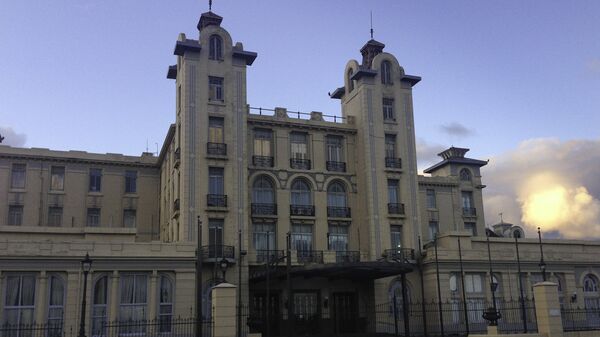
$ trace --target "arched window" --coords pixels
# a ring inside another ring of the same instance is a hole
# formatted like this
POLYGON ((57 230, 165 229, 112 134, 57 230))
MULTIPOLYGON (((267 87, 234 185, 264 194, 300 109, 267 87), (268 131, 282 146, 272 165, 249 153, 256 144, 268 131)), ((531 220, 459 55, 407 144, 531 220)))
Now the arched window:
POLYGON ((449 279, 449 287, 451 292, 456 292, 458 289, 457 276, 454 274, 452 274, 449 279))
POLYGON ((291 190, 291 205, 312 205, 312 199, 311 190, 308 182, 303 179, 297 179, 292 183, 291 190))
POLYGON ((353 70, 352 68, 348 70, 347 76, 348 88, 348 92, 352 92, 354 89, 354 81, 352 80, 353 70))
POLYGON ((165 275, 161 275, 160 280, 159 305, 159 332, 166 333, 171 332, 172 328, 173 306, 173 285, 171 279, 165 275))
POLYGON ((58 337, 62 336, 62 330, 64 315, 64 309, 65 287, 63 279, 56 275, 52 275, 49 279, 49 290, 48 315, 48 337, 58 337))
POLYGON ((597 293, 598 291, 598 281, 596 277, 590 274, 589 274, 584 277, 583 285, 584 287, 584 292, 589 293, 597 293))
MULTIPOLYGON (((393 303, 395 298, 396 304, 397 316, 400 320, 404 316, 402 315, 403 309, 403 297, 402 284, 401 280, 396 279, 392 283, 389 289, 389 302, 393 303)), ((410 286, 406 283, 406 297, 407 303, 411 303, 411 293, 410 286)), ((391 304, 390 313, 393 313, 393 305, 391 304)))
POLYGON ((252 189, 252 202, 256 204, 274 204, 275 196, 273 184, 271 180, 266 175, 261 175, 254 181, 252 189))
POLYGON ((460 172, 460 180, 463 181, 471 181, 471 173, 469 169, 463 168, 460 172))
POLYGON ((327 191, 327 198, 328 216, 333 217, 343 217, 345 218, 350 217, 349 211, 347 207, 347 198, 345 189, 343 183, 336 181, 329 184, 327 191))
POLYGON ((221 60, 222 58, 222 40, 220 36, 218 35, 212 35, 209 40, 209 58, 213 60, 221 60))
POLYGON ((91 317, 92 321, 92 337, 97 337, 106 336, 106 330, 105 326, 107 322, 107 305, 108 283, 108 276, 103 276, 96 280, 93 288, 92 309, 91 317))
POLYGON ((381 63, 381 83, 384 84, 392 84, 392 74, 391 63, 386 60, 381 63))

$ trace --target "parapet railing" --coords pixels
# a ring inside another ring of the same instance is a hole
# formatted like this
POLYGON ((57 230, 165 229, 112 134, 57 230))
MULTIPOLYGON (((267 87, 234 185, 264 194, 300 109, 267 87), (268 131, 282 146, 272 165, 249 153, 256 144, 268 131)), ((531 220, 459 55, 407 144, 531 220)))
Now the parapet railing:
POLYGON ((278 111, 284 113, 287 118, 291 118, 309 120, 323 121, 337 123, 347 123, 347 118, 345 117, 333 115, 323 114, 319 112, 309 112, 293 111, 285 109, 273 109, 258 107, 248 107, 248 113, 255 115, 272 116, 276 116, 278 111))

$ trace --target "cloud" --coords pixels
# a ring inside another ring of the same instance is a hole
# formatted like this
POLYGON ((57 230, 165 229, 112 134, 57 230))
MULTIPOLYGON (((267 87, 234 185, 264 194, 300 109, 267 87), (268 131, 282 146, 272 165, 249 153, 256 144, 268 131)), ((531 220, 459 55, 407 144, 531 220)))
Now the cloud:
POLYGON ((580 140, 562 141, 555 139, 542 138, 524 141, 516 149, 492 158, 488 167, 483 170, 485 184, 489 187, 484 192, 484 202, 489 223, 497 223, 498 215, 501 211, 505 221, 523 225, 530 236, 534 235, 538 226, 554 237, 561 237, 577 239, 600 239, 600 179, 600 140, 580 140))
POLYGON ((586 68, 589 72, 597 74, 600 74, 600 57, 596 58, 593 58, 589 60, 586 64, 586 68))
POLYGON ((453 137, 459 138, 463 138, 468 137, 474 134, 474 130, 470 129, 463 125, 457 122, 454 122, 446 124, 440 126, 440 130, 445 133, 453 137))
POLYGON ((2 145, 9 145, 15 147, 22 147, 25 145, 26 141, 26 135, 17 133, 10 127, 4 127, 0 126, 0 135, 5 138, 2 142, 2 145))
POLYGON ((418 167, 420 171, 442 160, 436 155, 448 147, 438 144, 430 144, 426 141, 420 138, 418 138, 416 142, 417 162, 418 167))

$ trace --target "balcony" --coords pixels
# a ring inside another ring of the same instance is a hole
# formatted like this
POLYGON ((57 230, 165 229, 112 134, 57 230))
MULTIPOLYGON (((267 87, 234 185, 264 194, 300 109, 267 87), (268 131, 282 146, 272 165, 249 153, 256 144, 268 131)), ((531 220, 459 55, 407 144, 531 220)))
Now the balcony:
POLYGON ((305 159, 291 158, 290 161, 290 167, 294 169, 310 170, 311 168, 311 162, 309 159, 305 159))
POLYGON ((252 158, 252 163, 254 166, 261 167, 273 167, 274 165, 274 157, 270 156, 260 156, 254 155, 252 158))
POLYGON ((253 216, 268 215, 277 215, 277 204, 273 203, 251 203, 251 213, 253 216))
POLYGON ((414 249, 402 248, 396 248, 394 249, 388 249, 384 251, 384 257, 390 260, 405 262, 415 261, 416 259, 415 253, 414 249))
POLYGON ((174 167, 177 168, 178 168, 180 164, 181 154, 181 150, 178 146, 174 152, 174 167))
POLYGON ((326 169, 329 171, 342 172, 346 172, 346 163, 344 162, 330 161, 326 161, 326 169))
POLYGON ((227 144, 223 143, 216 143, 208 142, 207 145, 207 154, 209 155, 226 156, 227 154, 227 144))
POLYGON ((360 262, 360 252, 358 251, 336 251, 336 263, 353 263, 360 262))
POLYGON ((223 259, 234 260, 235 258, 235 247, 227 245, 209 245, 205 246, 202 246, 202 260, 206 262, 218 262, 223 259))
POLYGON ((300 263, 323 263, 323 251, 309 250, 300 250, 296 252, 297 256, 297 262, 300 263))
POLYGON ((227 195, 215 194, 208 194, 207 197, 207 206, 210 207, 227 207, 227 195))
POLYGON ((385 164, 386 168, 401 169, 402 167, 402 163, 401 158, 399 158, 385 157, 385 164))
POLYGON ((259 263, 274 263, 279 262, 284 260, 285 254, 283 250, 256 250, 256 261, 259 263))
POLYGON ((351 218, 351 211, 349 207, 338 207, 328 206, 327 209, 327 215, 328 217, 337 218, 351 218))
POLYGON ((405 208, 403 203, 388 203, 388 214, 401 215, 405 215, 405 208))
POLYGON ((297 216, 314 216, 315 214, 315 210, 314 205, 290 205, 290 215, 297 216))
POLYGON ((463 216, 470 217, 476 217, 477 215, 476 208, 468 207, 463 207, 463 216))

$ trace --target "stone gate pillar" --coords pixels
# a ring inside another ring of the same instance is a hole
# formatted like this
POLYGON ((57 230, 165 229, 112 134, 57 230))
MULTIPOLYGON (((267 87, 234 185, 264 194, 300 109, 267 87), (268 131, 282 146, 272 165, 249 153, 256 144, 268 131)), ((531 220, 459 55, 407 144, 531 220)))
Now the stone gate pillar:
POLYGON ((558 287, 556 283, 546 281, 533 285, 537 320, 538 330, 539 334, 549 337, 563 337, 563 329, 560 305, 558 295, 558 287))
POLYGON ((236 337, 236 298, 237 286, 227 283, 222 283, 212 288, 212 305, 214 337, 236 337))

